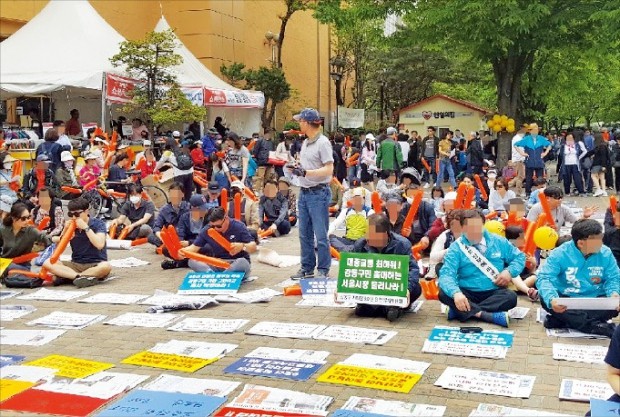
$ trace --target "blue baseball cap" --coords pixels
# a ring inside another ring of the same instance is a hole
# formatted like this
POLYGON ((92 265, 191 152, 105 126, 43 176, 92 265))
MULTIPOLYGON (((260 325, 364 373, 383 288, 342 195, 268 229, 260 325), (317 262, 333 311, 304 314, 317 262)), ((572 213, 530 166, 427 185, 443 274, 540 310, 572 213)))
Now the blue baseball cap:
POLYGON ((316 109, 310 108, 305 108, 298 114, 293 116, 293 119, 297 121, 303 120, 309 123, 319 123, 321 122, 321 118, 318 111, 316 109))
POLYGON ((191 196, 189 201, 191 208, 193 208, 206 211, 208 209, 207 204, 207 202, 205 196, 200 194, 195 194, 191 196))

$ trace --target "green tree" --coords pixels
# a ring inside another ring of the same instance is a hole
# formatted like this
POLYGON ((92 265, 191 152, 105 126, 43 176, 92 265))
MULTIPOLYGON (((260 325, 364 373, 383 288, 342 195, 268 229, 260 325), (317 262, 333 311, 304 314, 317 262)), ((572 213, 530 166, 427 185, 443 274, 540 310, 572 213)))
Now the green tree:
POLYGON ((280 28, 276 44, 276 62, 272 64, 279 68, 282 68, 282 50, 286 32, 286 29, 289 21, 295 12, 307 10, 314 0, 283 0, 286 7, 286 10, 284 14, 277 16, 280 20, 280 28))
POLYGON ((185 96, 179 88, 176 77, 172 72, 172 68, 182 63, 182 57, 174 52, 175 44, 175 37, 172 30, 161 32, 149 32, 143 39, 123 41, 120 45, 120 51, 109 60, 116 67, 120 67, 132 78, 138 81, 133 93, 133 102, 125 107, 125 111, 142 113, 148 124, 160 127, 164 125, 170 126, 184 121, 203 120, 206 114, 206 108, 199 106, 193 105, 185 96))

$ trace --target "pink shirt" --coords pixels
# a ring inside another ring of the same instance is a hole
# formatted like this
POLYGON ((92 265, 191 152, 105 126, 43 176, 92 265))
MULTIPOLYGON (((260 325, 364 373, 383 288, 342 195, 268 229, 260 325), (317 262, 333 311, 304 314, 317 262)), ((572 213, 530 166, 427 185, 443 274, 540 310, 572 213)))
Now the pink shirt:
MULTIPOLYGON (((101 169, 96 165, 90 167, 86 165, 80 170, 79 175, 80 179, 79 181, 81 186, 84 186, 90 182, 97 178, 101 175, 101 169)), ((96 184, 93 184, 85 190, 89 190, 95 188, 96 184)))

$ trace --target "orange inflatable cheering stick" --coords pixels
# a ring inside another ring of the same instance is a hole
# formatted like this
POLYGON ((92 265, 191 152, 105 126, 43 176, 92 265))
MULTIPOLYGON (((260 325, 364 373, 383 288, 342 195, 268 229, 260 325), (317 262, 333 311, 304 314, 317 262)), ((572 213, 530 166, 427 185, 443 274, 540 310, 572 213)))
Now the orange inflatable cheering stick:
POLYGON ((184 250, 179 251, 187 258, 202 262, 214 267, 222 269, 228 269, 230 266, 230 264, 220 259, 207 256, 197 253, 184 250))
POLYGON ((237 192, 234 196, 233 200, 234 218, 237 220, 241 220, 241 194, 237 192))
POLYGON ((229 241, 217 231, 213 228, 209 228, 206 233, 224 249, 229 252, 231 252, 232 248, 231 242, 229 241))
POLYGON ((616 196, 612 195, 611 197, 610 195, 610 208, 612 216, 614 216, 617 212, 617 200, 616 196))
POLYGON ((220 195, 220 204, 223 209, 227 212, 228 210, 228 190, 226 189, 222 189, 220 195))
POLYGON ((454 207, 456 209, 461 209, 463 208, 464 198, 467 190, 467 186, 465 183, 461 182, 458 187, 457 190, 457 195, 455 200, 454 207))
POLYGON ((49 216, 45 216, 37 226, 38 231, 42 231, 46 229, 49 225, 51 220, 49 216))
MULTIPOLYGON (((23 161, 19 160, 15 161, 14 161, 12 169, 12 177, 16 177, 17 176, 22 177, 23 167, 23 161)), ((21 181, 17 182, 10 182, 9 187, 11 190, 16 192, 20 189, 20 185, 21 181)))
POLYGON ((428 172, 430 173, 431 171, 430 165, 427 162, 423 157, 421 160, 421 161, 424 167, 427 171, 428 172))
POLYGON ((547 201, 547 196, 542 192, 538 193, 540 201, 543 211, 543 212, 546 216, 546 220, 548 224, 552 227, 556 227, 555 222, 551 214, 551 212, 548 200, 547 201))
POLYGON ((333 259, 340 260, 341 258, 340 254, 334 247, 330 245, 330 253, 333 259))
MULTIPOLYGON (((420 191, 416 191, 415 195, 414 195, 412 203, 405 219, 403 223, 402 229, 411 229, 414 220, 420 205, 424 194, 420 191)), ((404 233, 400 233, 404 236, 407 237, 404 233)))
POLYGON ((378 191, 374 191, 371 195, 371 197, 372 207, 375 213, 381 213, 382 211, 382 201, 381 199, 378 191))
POLYGON ((465 197, 463 204, 463 209, 469 209, 472 207, 472 203, 474 199, 475 195, 475 188, 473 185, 467 187, 465 197))
POLYGON ((480 190, 480 193, 483 200, 488 200, 488 195, 486 191, 485 187, 484 187, 479 175, 475 173, 474 178, 475 180, 479 190, 480 190))
POLYGON ((76 227, 76 222, 72 219, 68 224, 62 236, 50 258, 50 263, 56 263, 74 235, 76 227))

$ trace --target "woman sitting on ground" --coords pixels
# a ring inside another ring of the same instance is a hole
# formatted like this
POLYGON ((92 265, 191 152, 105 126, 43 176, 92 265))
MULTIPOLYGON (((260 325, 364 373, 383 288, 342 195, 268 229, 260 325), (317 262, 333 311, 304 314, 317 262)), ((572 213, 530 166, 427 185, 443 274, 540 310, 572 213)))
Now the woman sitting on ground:
POLYGON ((32 215, 35 225, 40 225, 45 217, 49 217, 50 219, 48 226, 41 231, 49 237, 60 236, 65 224, 65 219, 61 201, 55 198, 55 194, 51 189, 43 188, 37 193, 38 203, 32 211, 32 215))

